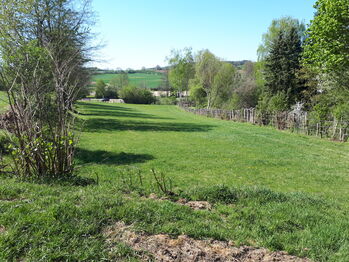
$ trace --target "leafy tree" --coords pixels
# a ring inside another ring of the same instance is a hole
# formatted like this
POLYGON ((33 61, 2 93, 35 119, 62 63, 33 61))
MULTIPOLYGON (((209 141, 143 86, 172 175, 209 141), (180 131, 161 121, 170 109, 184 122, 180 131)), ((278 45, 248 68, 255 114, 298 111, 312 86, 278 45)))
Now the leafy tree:
POLYGON ((156 102, 155 98, 152 94, 150 90, 148 89, 137 87, 133 85, 128 85, 130 86, 123 87, 120 91, 120 96, 126 103, 143 104, 151 104, 156 102))
POLYGON ((195 106, 198 107, 203 107, 207 106, 206 104, 207 100, 206 93, 202 86, 199 82, 197 78, 196 78, 189 80, 190 99, 195 102, 195 106))
POLYGON ((232 99, 231 99, 229 107, 236 109, 244 108, 248 108, 255 107, 258 101, 258 97, 262 90, 262 85, 258 83, 259 79, 257 80, 260 76, 259 66, 260 62, 256 63, 251 62, 247 62, 243 67, 240 74, 241 77, 238 80, 238 88, 234 91, 232 99))
POLYGON ((214 98, 216 94, 214 90, 214 80, 217 74, 221 68, 221 61, 213 54, 207 50, 201 50, 196 57, 196 63, 195 70, 196 72, 195 77, 197 78, 198 82, 202 87, 206 94, 207 100, 207 108, 211 108, 214 98))
POLYGON ((96 82, 96 92, 95 97, 98 98, 104 98, 106 94, 106 84, 102 79, 98 79, 96 82))
POLYGON ((286 34, 292 29, 296 31, 301 41, 303 41, 305 36, 305 25, 297 19, 287 16, 288 17, 283 17, 279 19, 274 19, 269 27, 267 32, 263 34, 262 39, 262 44, 258 48, 257 52, 259 61, 264 61, 269 54, 273 45, 278 39, 280 31, 286 34))
POLYGON ((109 84, 110 87, 114 90, 119 90, 128 85, 129 85, 129 81, 128 74, 125 72, 121 72, 123 73, 120 73, 113 78, 111 80, 109 84))
POLYGON ((228 63, 222 63, 217 73, 214 78, 211 95, 211 103, 212 107, 221 108, 229 101, 232 96, 233 92, 238 88, 239 79, 238 74, 234 66, 228 63))
POLYGON ((287 31, 280 31, 276 40, 270 47, 269 55, 266 57, 265 66, 266 91, 273 95, 280 93, 284 93, 287 97, 287 103, 289 106, 297 100, 304 88, 298 81, 297 74, 300 69, 300 60, 302 52, 301 41, 297 28, 294 27, 287 31))
POLYGON ((192 53, 192 48, 185 48, 182 50, 172 50, 171 55, 168 59, 170 67, 169 74, 168 73, 169 82, 173 89, 179 93, 180 99, 183 91, 187 91, 189 87, 189 80, 194 77, 194 59, 192 53))
POLYGON ((106 86, 105 93, 104 92, 104 97, 110 99, 114 99, 118 98, 118 93, 117 89, 113 88, 110 86, 106 86))
POLYGON ((348 87, 348 82, 349 76, 348 72, 349 66, 349 50, 348 46, 349 40, 349 0, 318 0, 315 5, 316 10, 317 8, 316 14, 307 31, 308 36, 306 40, 304 56, 305 63, 307 64, 317 71, 321 76, 325 75, 329 75, 336 78, 340 85, 348 87))

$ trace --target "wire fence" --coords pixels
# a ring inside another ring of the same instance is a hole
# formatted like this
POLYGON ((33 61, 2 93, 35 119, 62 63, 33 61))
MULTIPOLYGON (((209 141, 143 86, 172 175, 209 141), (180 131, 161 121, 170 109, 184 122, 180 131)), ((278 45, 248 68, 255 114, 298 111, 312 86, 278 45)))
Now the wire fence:
POLYGON ((348 140, 349 122, 335 119, 323 121, 319 121, 314 118, 310 117, 308 113, 304 111, 296 112, 292 111, 286 112, 280 112, 273 114, 263 114, 254 108, 235 110, 211 109, 198 109, 190 107, 186 105, 180 104, 179 107, 188 112, 203 116, 238 122, 246 122, 263 126, 272 126, 280 130, 289 130, 293 132, 309 135, 317 136, 323 138, 329 138, 338 141, 344 142, 348 140))

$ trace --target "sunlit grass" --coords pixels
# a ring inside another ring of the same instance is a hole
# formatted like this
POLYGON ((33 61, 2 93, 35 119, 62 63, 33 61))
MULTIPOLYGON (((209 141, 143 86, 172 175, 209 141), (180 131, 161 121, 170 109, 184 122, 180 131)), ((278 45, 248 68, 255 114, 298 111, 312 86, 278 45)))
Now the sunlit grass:
POLYGON ((349 255, 348 186, 347 162, 349 150, 348 145, 246 124, 210 119, 186 113, 173 106, 120 105, 99 103, 79 103, 80 118, 85 120, 77 157, 77 169, 80 176, 95 179, 94 183, 75 180, 75 185, 66 181, 50 184, 29 183, 7 178, 0 178, 0 261, 134 261, 134 254, 121 246, 111 254, 107 252, 107 247, 102 231, 106 226, 120 220, 133 225, 136 230, 153 233, 167 233, 173 235, 186 234, 195 238, 210 238, 233 241, 237 244, 244 244, 266 247, 273 250, 285 250, 295 255, 309 257, 318 261, 346 261, 349 255), (131 184, 121 177, 132 177, 133 181, 137 181, 137 173, 141 173, 145 181, 152 181, 151 167, 174 181, 173 189, 179 196, 194 200, 208 200, 214 205, 212 210, 196 211, 169 201, 161 201, 146 199, 138 194, 147 194, 156 189, 148 183, 135 182, 131 184), (130 192, 129 188, 135 188, 134 192, 130 192))

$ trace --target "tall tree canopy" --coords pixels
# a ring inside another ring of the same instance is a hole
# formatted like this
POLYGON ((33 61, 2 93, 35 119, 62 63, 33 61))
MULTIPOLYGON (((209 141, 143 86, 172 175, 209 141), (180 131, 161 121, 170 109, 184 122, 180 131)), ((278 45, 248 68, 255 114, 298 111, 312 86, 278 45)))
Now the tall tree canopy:
POLYGON ((172 50, 171 55, 168 59, 170 67, 169 74, 168 76, 170 84, 173 88, 175 90, 179 93, 180 97, 182 96, 182 92, 188 90, 189 80, 193 77, 195 72, 194 69, 194 59, 192 53, 192 48, 185 48, 182 50, 172 50))
POLYGON ((287 96, 288 104, 290 105, 295 102, 295 101, 302 90, 302 85, 298 82, 297 74, 300 69, 300 61, 302 50, 301 43, 301 39, 299 35, 297 27, 293 27, 289 30, 285 31, 281 31, 278 33, 276 41, 273 42, 270 48, 269 54, 266 58, 265 63, 265 75, 267 92, 268 92, 272 95, 282 93, 287 96))
POLYGON ((196 64, 195 68, 196 74, 196 78, 206 94, 207 100, 207 106, 209 109, 212 105, 213 100, 216 94, 214 90, 214 81, 217 74, 221 68, 221 61, 213 54, 207 50, 202 50, 197 54, 196 59, 196 64))
POLYGON ((288 32, 292 29, 296 29, 296 31, 301 41, 303 41, 305 36, 305 26, 303 22, 301 22, 297 19, 287 16, 288 17, 283 17, 279 19, 274 19, 269 27, 267 32, 262 35, 262 42, 258 48, 257 52, 258 56, 258 59, 261 61, 265 60, 265 59, 271 50, 273 44, 278 38, 280 32, 284 32, 284 33, 288 32))
POLYGON ((349 0, 318 0, 314 6, 317 10, 314 18, 311 22, 310 26, 307 31, 308 36, 306 40, 304 56, 306 63, 321 74, 329 74, 337 77, 337 80, 341 80, 345 75, 348 80, 349 60, 349 0))
POLYGON ((212 99, 211 103, 212 107, 222 108, 232 97, 234 91, 238 88, 239 80, 238 74, 234 66, 228 63, 222 62, 218 72, 214 78, 212 89, 212 99))

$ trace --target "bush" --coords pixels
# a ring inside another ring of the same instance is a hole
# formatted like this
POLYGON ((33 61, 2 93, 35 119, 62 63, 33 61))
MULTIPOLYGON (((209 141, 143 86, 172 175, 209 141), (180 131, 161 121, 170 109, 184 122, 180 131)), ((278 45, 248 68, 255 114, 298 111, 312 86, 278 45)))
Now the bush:
POLYGON ((141 104, 151 104, 156 102, 155 98, 152 94, 150 90, 144 88, 140 88, 135 86, 126 86, 120 90, 120 96, 126 103, 141 104))
POLYGON ((116 88, 115 88, 108 86, 105 91, 105 93, 104 97, 110 99, 114 99, 118 98, 118 94, 116 88))
POLYGON ((206 107, 207 103, 207 95, 203 87, 199 84, 195 83, 191 83, 190 88, 190 99, 194 102, 197 107, 206 107))
POLYGON ((268 107, 270 112, 276 113, 286 111, 289 109, 288 106, 287 99, 288 99, 286 94, 282 92, 278 92, 278 93, 270 98, 268 107))
POLYGON ((156 103, 160 105, 176 105, 177 101, 176 97, 174 96, 171 96, 167 97, 162 97, 158 98, 158 99, 156 103))
POLYGON ((10 139, 4 134, 0 134, 0 156, 1 154, 5 154, 9 153, 9 147, 11 143, 10 139))
POLYGON ((98 81, 97 79, 96 86, 96 90, 95 97, 98 98, 104 98, 105 96, 106 89, 106 85, 104 81, 100 79, 98 81))

